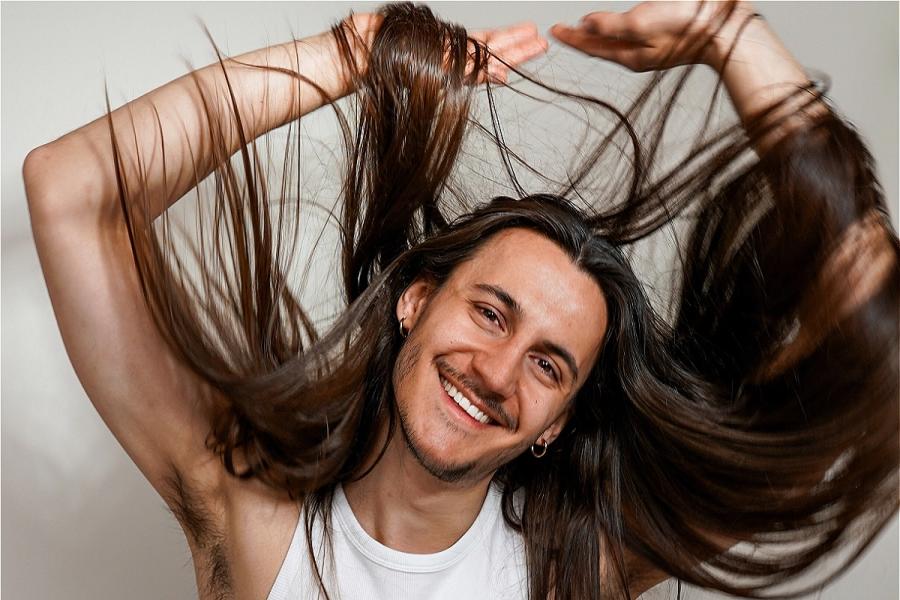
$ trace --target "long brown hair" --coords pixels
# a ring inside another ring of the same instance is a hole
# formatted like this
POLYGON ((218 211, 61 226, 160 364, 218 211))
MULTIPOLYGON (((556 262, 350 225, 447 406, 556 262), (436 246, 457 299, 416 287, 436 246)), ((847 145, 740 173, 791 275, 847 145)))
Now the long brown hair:
MULTIPOLYGON (((900 251, 868 153, 855 131, 832 110, 822 111, 823 90, 811 84, 747 123, 703 131, 679 164, 662 169, 656 156, 664 128, 695 67, 656 74, 627 110, 522 76, 562 99, 613 116, 613 127, 572 166, 568 182, 528 194, 515 173, 529 163, 505 144, 491 84, 482 89, 492 119, 486 125, 470 119, 477 74, 486 71, 489 52, 458 27, 441 22, 425 7, 390 3, 372 46, 365 74, 355 69, 348 20, 332 29, 356 88, 355 123, 335 106, 344 140, 345 168, 340 193, 341 268, 346 307, 322 333, 304 310, 288 276, 301 214, 284 185, 273 198, 255 141, 241 148, 239 166, 219 151, 210 215, 199 235, 212 234, 187 265, 165 222, 153 224, 141 204, 140 187, 121 181, 119 192, 145 297, 158 328, 181 359, 221 394, 221 403, 208 440, 231 474, 261 480, 304 500, 308 537, 315 518, 327 520, 334 485, 360 475, 365 459, 382 451, 375 434, 386 421, 393 432, 391 373, 402 342, 392 312, 401 291, 417 277, 427 276, 439 283, 493 234, 507 227, 529 227, 554 241, 599 282, 610 307, 610 330, 592 375, 574 400, 574 415, 545 458, 519 457, 495 476, 504 488, 504 517, 524 535, 531 599, 625 597, 630 584, 626 550, 689 583, 757 598, 841 548, 853 551, 824 581, 836 576, 864 550, 898 507, 898 295, 900 251), (674 317, 666 321, 654 309, 626 257, 629 247, 678 219, 689 222, 675 258, 681 276, 672 298, 674 317), (462 145, 469 131, 485 133, 498 149, 516 198, 472 198, 452 175, 462 145), (628 170, 620 195, 588 197, 585 184, 610 155, 628 170), (752 151, 790 118, 792 132, 755 159, 752 151), (738 539, 768 546, 766 555, 731 546, 738 539), (669 89, 661 108, 649 105, 652 95, 669 89), (248 466, 238 473, 233 458, 240 449, 248 466), (646 131, 636 123, 652 112, 646 131)), ((241 117, 233 107, 230 116, 207 111, 214 140, 241 117)), ((298 125, 284 159, 296 156, 298 125)))

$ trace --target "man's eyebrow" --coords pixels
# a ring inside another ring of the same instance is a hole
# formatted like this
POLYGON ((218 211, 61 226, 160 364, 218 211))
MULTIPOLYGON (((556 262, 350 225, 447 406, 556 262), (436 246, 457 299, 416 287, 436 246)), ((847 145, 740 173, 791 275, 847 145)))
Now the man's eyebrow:
POLYGON ((541 345, 545 346, 548 352, 560 356, 572 372, 573 380, 578 381, 579 372, 575 361, 572 355, 564 348, 550 341, 544 341, 541 345))
POLYGON ((480 290, 488 293, 492 295, 498 300, 515 313, 517 317, 521 318, 525 314, 520 304, 508 293, 500 287, 485 283, 477 283, 474 287, 480 290))
MULTIPOLYGON (((485 283, 478 283, 473 287, 490 294, 512 311, 519 318, 523 318, 524 312, 521 306, 508 292, 497 286, 485 283)), ((558 355, 566 364, 569 368, 576 382, 578 379, 579 373, 575 359, 570 352, 558 344, 545 340, 541 344, 546 350, 549 353, 558 355)))

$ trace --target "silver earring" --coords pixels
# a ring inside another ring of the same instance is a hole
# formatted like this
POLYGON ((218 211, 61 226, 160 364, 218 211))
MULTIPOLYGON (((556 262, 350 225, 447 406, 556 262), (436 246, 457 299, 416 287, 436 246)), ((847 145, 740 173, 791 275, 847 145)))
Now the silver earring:
POLYGON ((399 321, 399 326, 400 334, 402 338, 406 338, 408 336, 408 332, 404 329, 403 323, 406 317, 402 317, 399 321))
POLYGON ((546 453, 548 448, 548 444, 541 443, 539 439, 536 443, 531 445, 531 452, 534 457, 539 459, 543 457, 546 453))

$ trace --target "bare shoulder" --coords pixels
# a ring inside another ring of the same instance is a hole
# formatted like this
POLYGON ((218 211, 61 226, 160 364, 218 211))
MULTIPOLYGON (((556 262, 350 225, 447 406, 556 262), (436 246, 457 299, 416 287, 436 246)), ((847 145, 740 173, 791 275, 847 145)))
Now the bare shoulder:
POLYGON ((299 501, 290 498, 286 492, 274 490, 256 480, 242 480, 232 479, 233 485, 228 491, 226 504, 228 519, 226 525, 230 542, 229 550, 233 563, 233 575, 236 598, 266 598, 273 584, 288 550, 300 517, 299 501))
POLYGON ((258 599, 267 597, 288 549, 299 519, 299 503, 284 492, 272 489, 255 479, 241 479, 231 476, 219 464, 218 469, 210 468, 207 472, 188 475, 176 473, 168 478, 164 499, 183 530, 192 554, 199 598, 203 600, 258 599))

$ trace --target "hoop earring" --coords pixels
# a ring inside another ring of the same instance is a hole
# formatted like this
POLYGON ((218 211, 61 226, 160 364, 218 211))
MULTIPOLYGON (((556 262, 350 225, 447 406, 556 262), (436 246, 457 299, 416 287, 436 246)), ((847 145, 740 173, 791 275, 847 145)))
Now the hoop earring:
POLYGON ((406 317, 405 316, 399 319, 399 326, 400 334, 402 338, 406 338, 408 336, 408 332, 404 329, 403 323, 406 317))
POLYGON ((548 444, 537 442, 531 445, 531 452, 534 457, 539 459, 543 457, 547 452, 548 448, 548 444))

